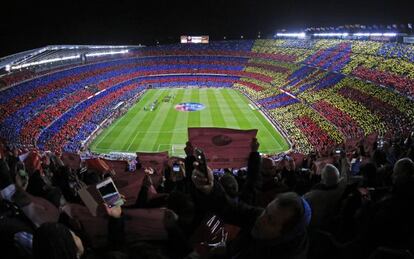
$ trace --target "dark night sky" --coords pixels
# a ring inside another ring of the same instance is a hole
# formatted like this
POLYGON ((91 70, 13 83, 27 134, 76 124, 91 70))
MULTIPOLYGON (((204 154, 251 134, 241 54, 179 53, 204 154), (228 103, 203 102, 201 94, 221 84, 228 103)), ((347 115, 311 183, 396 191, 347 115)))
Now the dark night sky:
POLYGON ((157 39, 162 43, 177 42, 180 35, 210 35, 211 39, 220 40, 225 34, 228 38, 238 38, 243 35, 247 38, 255 38, 260 30, 262 36, 272 35, 278 29, 286 28, 291 30, 315 26, 331 26, 347 24, 395 24, 414 22, 414 0, 329 0, 325 1, 309 0, 262 1, 258 0, 196 0, 188 1, 160 0, 137 1, 127 0, 97 1, 67 1, 50 2, 40 1, 32 1, 28 3, 21 1, 14 1, 2 6, 2 14, 0 18, 0 39, 1 43, 0 56, 47 45, 54 44, 140 44, 153 45, 157 39))

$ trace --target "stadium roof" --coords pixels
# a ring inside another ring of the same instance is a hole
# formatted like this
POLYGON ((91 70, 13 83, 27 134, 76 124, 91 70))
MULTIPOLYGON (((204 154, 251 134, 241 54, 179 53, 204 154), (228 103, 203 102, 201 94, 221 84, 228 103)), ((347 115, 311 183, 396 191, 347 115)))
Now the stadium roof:
POLYGON ((139 45, 137 44, 152 45, 159 40, 160 44, 177 42, 180 35, 209 35, 212 40, 223 39, 224 35, 228 39, 239 38, 242 34, 245 39, 257 37, 259 33, 264 37, 274 34, 277 29, 293 30, 317 26, 333 26, 349 24, 401 24, 414 23, 412 15, 414 1, 398 0, 336 0, 320 1, 294 0, 279 1, 235 0, 175 1, 169 0, 147 1, 120 0, 116 1, 77 1, 58 1, 35 1, 26 2, 10 1, 4 6, 0 24, 1 40, 0 57, 53 44, 139 45))

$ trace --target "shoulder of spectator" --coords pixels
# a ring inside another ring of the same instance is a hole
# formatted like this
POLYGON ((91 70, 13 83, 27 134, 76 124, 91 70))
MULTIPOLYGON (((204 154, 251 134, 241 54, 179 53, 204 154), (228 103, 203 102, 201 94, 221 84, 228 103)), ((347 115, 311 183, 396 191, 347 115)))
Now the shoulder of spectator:
POLYGON ((260 159, 261 157, 259 152, 257 151, 253 151, 251 152, 250 153, 250 158, 260 159))

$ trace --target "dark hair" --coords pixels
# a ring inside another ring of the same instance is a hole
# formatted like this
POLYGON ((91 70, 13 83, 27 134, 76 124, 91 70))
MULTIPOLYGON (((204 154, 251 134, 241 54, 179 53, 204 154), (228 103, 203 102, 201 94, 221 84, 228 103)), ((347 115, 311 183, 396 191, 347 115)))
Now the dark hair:
POLYGON ((140 242, 135 244, 128 249, 128 254, 130 258, 149 259, 167 259, 159 248, 146 242, 140 242))
POLYGON ((7 165, 4 161, 0 161, 0 190, 4 189, 5 188, 14 182, 12 180, 11 178, 9 170, 7 165))
POLYGON ((69 229, 63 225, 59 223, 43 223, 35 232, 33 238, 33 253, 34 259, 77 259, 77 248, 75 242, 71 233, 69 229))
POLYGON ((178 191, 173 191, 169 196, 168 201, 167 208, 173 210, 176 214, 180 216, 180 215, 191 212, 194 210, 194 203, 190 196, 182 192, 178 191))

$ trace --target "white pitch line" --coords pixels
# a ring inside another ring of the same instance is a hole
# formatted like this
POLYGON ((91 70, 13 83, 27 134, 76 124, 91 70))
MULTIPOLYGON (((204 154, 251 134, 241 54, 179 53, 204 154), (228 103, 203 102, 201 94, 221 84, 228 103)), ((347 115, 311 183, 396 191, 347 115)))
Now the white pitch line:
MULTIPOLYGON (((272 137, 274 141, 275 140, 279 147, 282 148, 281 144, 279 142, 267 128, 260 119, 259 117, 258 119, 256 114, 254 114, 256 119, 257 120, 261 123, 261 124, 272 137)), ((259 111, 262 117, 263 116, 267 119, 265 115, 259 110, 259 111)), ((239 99, 241 99, 240 96, 240 92, 239 95, 239 99)), ((235 105, 239 106, 239 108, 241 107, 237 104, 235 105)), ((243 97, 245 98, 244 95, 243 97)), ((242 101, 244 101, 243 99, 242 101)), ((254 111, 252 112, 254 113, 254 111)))
POLYGON ((98 142, 95 147, 96 147, 106 138, 109 133, 113 131, 113 130, 120 121, 123 120, 124 116, 123 118, 124 115, 116 121, 115 124, 111 124, 105 133, 105 134, 98 142))

